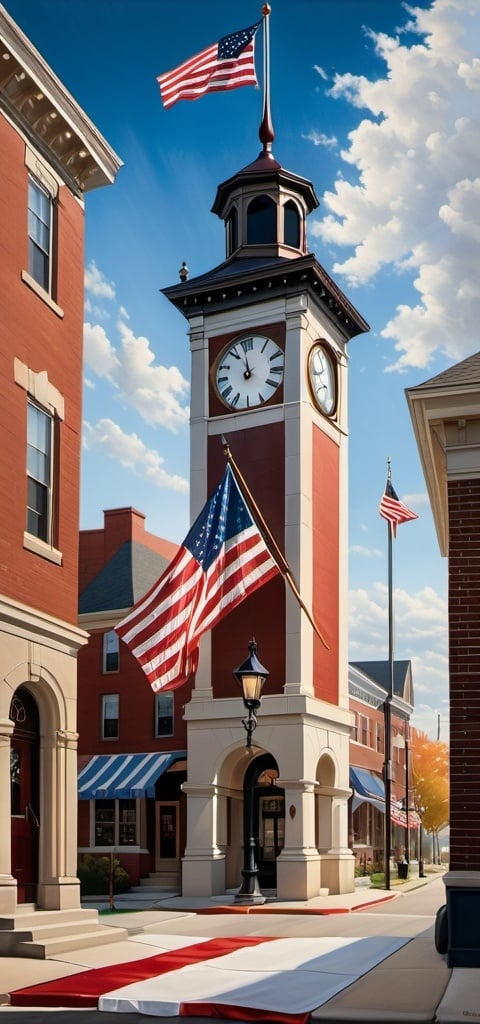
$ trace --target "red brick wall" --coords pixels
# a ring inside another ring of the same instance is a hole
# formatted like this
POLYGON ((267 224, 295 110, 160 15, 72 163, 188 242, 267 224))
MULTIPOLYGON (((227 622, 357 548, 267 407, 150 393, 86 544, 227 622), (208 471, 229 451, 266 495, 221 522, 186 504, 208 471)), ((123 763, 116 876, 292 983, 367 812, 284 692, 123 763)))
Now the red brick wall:
POLYGON ((82 369, 83 297, 83 244, 84 220, 81 206, 65 187, 60 187, 58 201, 58 267, 56 301, 64 311, 64 318, 60 317, 21 280, 21 272, 27 269, 27 171, 24 161, 24 143, 4 118, 0 117, 1 186, 0 192, 0 421, 0 520, 2 527, 0 542, 0 592, 13 599, 41 609, 48 614, 73 623, 77 620, 78 527, 82 369), (65 402, 65 420, 60 426, 60 460, 58 546, 63 555, 63 566, 58 566, 23 549, 26 511, 26 391, 14 382, 14 357, 36 372, 46 372, 50 383, 63 395, 65 402))
POLYGON ((79 754, 107 754, 178 750, 186 750, 186 723, 183 719, 184 707, 191 697, 191 682, 174 691, 174 736, 154 738, 154 694, 139 664, 125 645, 120 643, 120 672, 103 674, 103 631, 91 632, 88 644, 78 654, 78 710, 79 754), (119 739, 102 740, 101 735, 102 695, 119 694, 119 739))
POLYGON ((448 488, 449 532, 449 646, 450 668, 450 870, 480 870, 480 480, 449 481, 448 488))

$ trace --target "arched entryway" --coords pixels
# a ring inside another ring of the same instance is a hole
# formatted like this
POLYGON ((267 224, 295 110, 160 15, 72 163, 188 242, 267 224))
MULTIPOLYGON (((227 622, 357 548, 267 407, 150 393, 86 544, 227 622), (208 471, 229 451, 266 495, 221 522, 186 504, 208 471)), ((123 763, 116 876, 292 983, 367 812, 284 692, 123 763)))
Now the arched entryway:
POLYGON ((276 889, 276 860, 284 846, 285 808, 284 790, 276 785, 279 775, 277 762, 271 754, 265 753, 256 758, 249 766, 244 776, 244 808, 248 805, 247 792, 253 789, 253 822, 259 885, 261 889, 276 889))
POLYGON ((9 716, 15 725, 11 740, 10 759, 11 819, 11 852, 12 874, 17 882, 17 903, 36 902, 38 877, 39 827, 39 714, 36 701, 28 690, 21 686, 16 692, 11 702, 9 716))

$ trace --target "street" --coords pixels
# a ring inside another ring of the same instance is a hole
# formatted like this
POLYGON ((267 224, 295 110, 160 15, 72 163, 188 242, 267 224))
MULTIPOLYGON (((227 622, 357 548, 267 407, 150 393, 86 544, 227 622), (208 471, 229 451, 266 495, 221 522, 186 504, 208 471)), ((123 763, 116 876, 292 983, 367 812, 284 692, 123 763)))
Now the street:
MULTIPOLYGON (((306 938, 317 937, 338 937, 349 938, 379 936, 410 938, 421 936, 431 937, 431 946, 434 951, 434 925, 436 912, 445 901, 445 889, 441 876, 399 895, 387 902, 371 905, 367 909, 346 913, 322 914, 302 913, 223 914, 176 917, 146 926, 149 935, 162 934, 189 935, 202 937, 241 936, 245 935, 306 938)), ((100 1012, 96 1010, 55 1010, 55 1024, 66 1024, 75 1020, 76 1024, 118 1024, 118 1013, 100 1012)), ((28 1024, 44 1024, 46 1011, 39 1009, 12 1009, 1 1007, 0 1011, 2 1019, 1 1024, 18 1024, 18 1014, 21 1013, 28 1024)), ((128 1012, 121 1014, 121 1024, 138 1024, 143 1014, 128 1012)), ((165 1022, 178 1022, 178 1017, 162 1017, 165 1022)), ((191 1017, 191 1021, 200 1021, 204 1024, 211 1019, 191 1017)), ((28 961, 25 961, 25 983, 28 984, 28 961)), ((0 974, 3 967, 0 960, 0 974)), ((443 962, 439 956, 439 965, 443 962)))

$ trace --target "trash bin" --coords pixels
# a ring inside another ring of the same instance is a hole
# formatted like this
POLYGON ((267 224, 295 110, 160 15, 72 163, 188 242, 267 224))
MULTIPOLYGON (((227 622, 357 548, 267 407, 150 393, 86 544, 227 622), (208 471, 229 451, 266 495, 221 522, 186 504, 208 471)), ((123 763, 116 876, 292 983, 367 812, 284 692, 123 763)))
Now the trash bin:
POLYGON ((398 878, 405 881, 408 877, 408 866, 409 866, 407 862, 398 862, 397 865, 398 874, 398 878))

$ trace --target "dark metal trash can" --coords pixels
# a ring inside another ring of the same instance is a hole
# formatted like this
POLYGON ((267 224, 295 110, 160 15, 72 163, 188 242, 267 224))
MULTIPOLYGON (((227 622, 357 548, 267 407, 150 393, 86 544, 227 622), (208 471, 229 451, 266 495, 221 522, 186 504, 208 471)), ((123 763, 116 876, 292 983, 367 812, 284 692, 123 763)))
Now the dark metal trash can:
POLYGON ((406 863, 398 863, 397 866, 398 874, 398 878, 405 881, 408 877, 408 869, 409 865, 405 862, 406 863))

